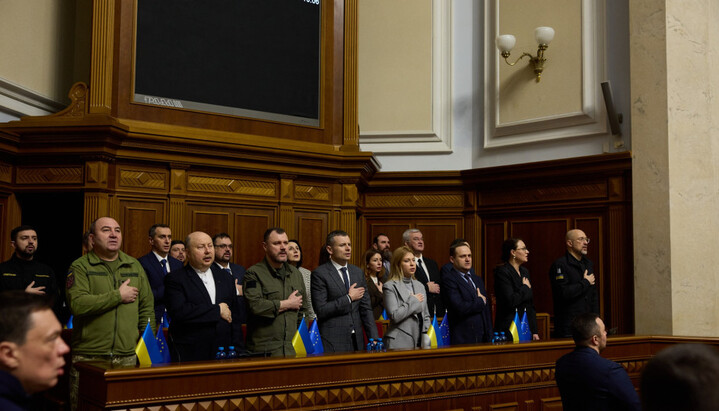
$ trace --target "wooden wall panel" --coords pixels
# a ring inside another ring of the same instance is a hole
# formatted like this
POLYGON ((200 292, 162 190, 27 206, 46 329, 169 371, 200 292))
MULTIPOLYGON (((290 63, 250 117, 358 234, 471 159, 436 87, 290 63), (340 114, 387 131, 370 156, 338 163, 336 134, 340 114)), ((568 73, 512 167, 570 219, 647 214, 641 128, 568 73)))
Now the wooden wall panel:
POLYGON ((132 256, 137 258, 147 253, 150 249, 148 238, 148 230, 153 224, 160 223, 166 223, 167 213, 167 202, 160 200, 126 198, 118 198, 120 218, 118 222, 121 227, 123 236, 122 247, 123 251, 132 256))
MULTIPOLYGON (((326 212, 302 210, 304 211, 295 211, 295 232, 300 234, 295 238, 299 241, 302 248, 302 254, 303 266, 311 271, 319 265, 319 260, 320 250, 324 247, 329 229, 328 230, 330 214, 326 212)), ((361 248, 356 245, 354 239, 351 239, 352 243, 352 250, 353 256, 361 252, 361 248)))
POLYGON ((403 244, 402 237, 403 232, 412 227, 410 222, 402 223, 387 223, 373 220, 366 223, 367 231, 366 244, 363 244, 365 251, 371 248, 373 238, 381 233, 387 235, 390 240, 390 244, 392 251, 403 244))
POLYGON ((449 260, 448 253, 450 243, 456 238, 462 236, 464 229, 463 219, 459 217, 454 219, 438 218, 429 218, 425 217, 416 219, 391 217, 383 218, 367 218, 367 226, 364 230, 367 234, 367 247, 371 247, 371 239, 380 232, 388 234, 393 251, 402 245, 402 233, 409 228, 416 228, 422 231, 425 244, 423 255, 435 260, 441 266, 449 260))
POLYGON ((262 260, 265 254, 262 245, 264 232, 269 228, 275 226, 275 212, 273 209, 251 208, 243 208, 235 212, 234 217, 233 229, 229 232, 233 237, 234 252, 233 257, 235 263, 243 265, 247 268, 262 260))

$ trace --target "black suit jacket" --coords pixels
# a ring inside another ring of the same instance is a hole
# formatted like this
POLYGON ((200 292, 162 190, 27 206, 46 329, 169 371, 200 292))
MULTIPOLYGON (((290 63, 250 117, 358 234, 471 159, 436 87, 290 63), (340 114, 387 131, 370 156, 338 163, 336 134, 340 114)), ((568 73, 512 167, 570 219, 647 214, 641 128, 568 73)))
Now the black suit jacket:
MULTIPOLYGON (((160 322, 166 308, 164 297, 165 290, 164 281, 167 271, 164 271, 162 265, 151 250, 149 253, 139 258, 138 260, 142 266, 148 278, 154 298, 154 307, 156 320, 156 324, 160 327, 160 322)), ((171 272, 182 268, 184 263, 168 255, 167 258, 169 266, 171 272)))
POLYGON ((441 277, 439 268, 437 262, 424 256, 422 258, 426 267, 423 268, 418 265, 414 277, 424 285, 427 298, 427 304, 431 318, 434 314, 436 309, 437 317, 443 317, 445 310, 445 305, 442 298, 441 277), (430 280, 440 285, 440 294, 436 294, 430 293, 427 284, 430 280))
POLYGON ((365 293, 361 299, 350 303, 345 284, 330 260, 315 269, 312 273, 311 282, 312 304, 317 317, 320 334, 325 352, 345 352, 354 351, 353 337, 358 350, 362 350, 364 345, 362 330, 363 325, 368 337, 378 339, 378 334, 366 282, 362 270, 354 265, 348 264, 348 273, 351 284, 356 283, 358 287, 365 287, 365 293))
POLYGON ((475 287, 479 288, 482 295, 489 298, 486 292, 483 279, 476 275, 472 275, 474 287, 466 282, 461 273, 455 269, 443 276, 442 293, 447 310, 450 339, 450 344, 460 344, 489 342, 491 338, 492 328, 490 304, 478 296, 475 287))
POLYGON ((165 277, 165 299, 168 312, 171 318, 168 343, 173 361, 202 361, 214 359, 219 346, 227 348, 234 345, 237 351, 244 349, 241 323, 235 320, 237 314, 236 299, 236 291, 233 280, 226 273, 213 264, 212 269, 216 290, 215 305, 211 300, 204 285, 195 270, 189 264, 179 270, 173 271, 165 277), (225 302, 232 312, 233 322, 229 323, 221 318, 219 304, 225 302))
POLYGON ((504 331, 506 335, 509 335, 509 328, 516 312, 521 320, 526 309, 529 326, 532 334, 538 334, 535 309, 533 303, 533 294, 532 289, 522 283, 523 278, 530 279, 528 270, 524 267, 520 265, 520 276, 511 264, 505 263, 506 264, 495 267, 494 274, 494 282, 496 301, 495 324, 494 330, 499 331, 504 331))
POLYGON ((635 410, 641 410, 639 398, 626 371, 621 365, 602 357, 594 349, 587 347, 577 347, 574 351, 561 357, 556 363, 556 372, 555 376, 562 400, 564 411, 635 410))
MULTIPOLYGON (((244 266, 232 263, 229 263, 229 267, 231 271, 231 276, 233 283, 237 280, 237 284, 242 285, 244 280, 244 277, 246 270, 244 266)), ((238 313, 239 313, 238 321, 243 324, 247 324, 247 312, 248 310, 247 303, 244 296, 237 296, 238 313)), ((215 263, 221 270, 226 271, 226 270, 215 263)), ((234 316, 233 319, 234 322, 234 316)))

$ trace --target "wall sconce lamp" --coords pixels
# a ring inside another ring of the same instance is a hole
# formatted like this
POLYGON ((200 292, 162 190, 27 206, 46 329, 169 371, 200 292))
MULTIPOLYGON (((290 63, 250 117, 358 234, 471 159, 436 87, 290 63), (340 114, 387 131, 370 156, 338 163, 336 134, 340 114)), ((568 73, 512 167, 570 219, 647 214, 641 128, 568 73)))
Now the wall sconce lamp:
POLYGON ((530 61, 534 68, 534 72, 536 75, 536 82, 540 82, 545 62, 544 51, 548 48, 548 44, 553 40, 555 32, 553 28, 549 27, 537 27, 535 30, 535 38, 538 44, 538 49, 536 57, 525 51, 513 64, 508 61, 511 49, 515 46, 516 40, 515 36, 507 34, 497 36, 496 41, 497 46, 508 65, 513 66, 519 62, 524 56, 529 57, 530 61))

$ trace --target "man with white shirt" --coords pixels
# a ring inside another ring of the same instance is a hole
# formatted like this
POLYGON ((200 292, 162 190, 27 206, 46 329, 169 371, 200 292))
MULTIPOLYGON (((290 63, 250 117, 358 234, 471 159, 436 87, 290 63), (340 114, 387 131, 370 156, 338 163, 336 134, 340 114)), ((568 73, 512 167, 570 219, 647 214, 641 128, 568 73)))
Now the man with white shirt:
POLYGON ((149 230, 149 244, 151 247, 151 251, 138 259, 144 270, 148 278, 153 293, 156 324, 160 324, 165 311, 164 294, 164 277, 170 272, 182 268, 183 263, 169 255, 172 239, 172 235, 170 227, 164 224, 154 224, 149 230))
POLYGON ((445 309, 444 304, 440 295, 440 271, 436 262, 429 258, 423 256, 424 246, 423 235, 419 229, 407 229, 402 235, 404 244, 413 250, 417 267, 415 274, 416 279, 424 285, 426 290, 428 308, 431 315, 436 313, 439 318, 444 315, 445 309))
POLYGON ((344 352, 357 351, 364 348, 364 341, 362 331, 363 326, 368 338, 378 339, 378 334, 369 294, 365 292, 367 288, 363 272, 360 268, 349 263, 351 256, 351 243, 348 233, 338 230, 328 234, 326 241, 326 249, 330 257, 329 261, 319 266, 313 271, 311 279, 312 304, 318 320, 320 333, 325 352, 344 352))
POLYGON ((275 227, 265 231, 262 245, 265 252, 265 258, 248 269, 244 278, 244 290, 249 310, 247 328, 247 346, 250 351, 273 356, 291 356, 296 354, 292 344, 292 339, 308 308, 307 292, 302 275, 296 266, 288 262, 288 248, 289 242, 287 234, 282 228, 275 227))
POLYGON ((168 313, 172 319, 169 329, 169 344, 172 361, 201 361, 213 359, 219 348, 233 346, 238 350, 243 346, 242 329, 240 323, 232 320, 237 317, 236 291, 233 280, 213 262, 215 257, 213 242, 210 236, 203 232, 194 232, 186 237, 187 257, 188 265, 165 276, 165 299, 168 313))

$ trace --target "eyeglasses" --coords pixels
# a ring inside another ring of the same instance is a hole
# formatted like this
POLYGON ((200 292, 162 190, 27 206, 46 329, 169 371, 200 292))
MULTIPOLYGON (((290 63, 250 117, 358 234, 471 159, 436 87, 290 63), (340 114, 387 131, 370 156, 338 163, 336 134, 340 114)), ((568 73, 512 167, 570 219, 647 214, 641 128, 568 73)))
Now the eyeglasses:
POLYGON ((590 242, 590 238, 588 237, 580 237, 576 239, 573 241, 577 241, 581 243, 586 242, 588 245, 590 242))
POLYGON ((520 251, 526 251, 529 249, 526 247, 521 247, 523 248, 518 248, 515 250, 520 251))
POLYGON ((214 247, 222 250, 225 249, 232 249, 232 244, 226 245, 228 244, 221 244, 219 245, 215 245, 214 247))

